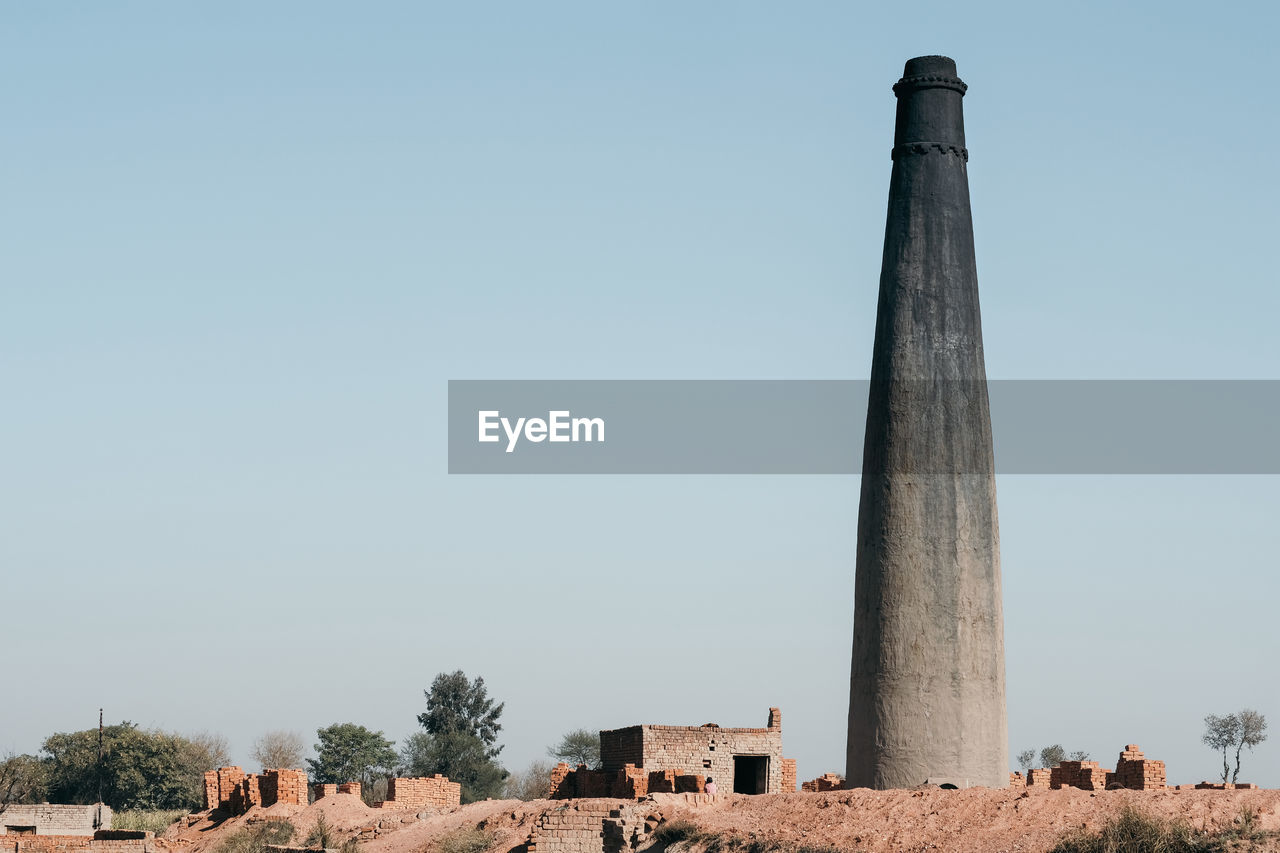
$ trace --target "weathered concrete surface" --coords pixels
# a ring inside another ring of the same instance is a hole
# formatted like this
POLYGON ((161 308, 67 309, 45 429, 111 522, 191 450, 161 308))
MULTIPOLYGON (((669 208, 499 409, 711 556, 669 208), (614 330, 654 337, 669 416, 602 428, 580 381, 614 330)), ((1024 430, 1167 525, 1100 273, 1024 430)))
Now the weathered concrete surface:
POLYGON ((1009 784, 999 552, 992 442, 983 353, 962 109, 964 89, 952 59, 922 56, 909 61, 895 90, 898 105, 866 434, 858 532, 854 633, 846 774, 850 787, 895 788, 934 782, 1004 787, 1009 784))

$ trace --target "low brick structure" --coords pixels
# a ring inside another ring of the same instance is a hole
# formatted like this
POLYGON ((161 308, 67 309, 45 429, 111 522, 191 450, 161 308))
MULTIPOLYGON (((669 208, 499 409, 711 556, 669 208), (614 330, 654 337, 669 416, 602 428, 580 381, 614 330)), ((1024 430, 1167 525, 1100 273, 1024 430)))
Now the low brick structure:
MULTIPOLYGON (((140 833, 141 838, 120 839, 112 838, 96 838, 92 835, 37 834, 33 835, 9 835, 4 837, 0 847, 7 853, 155 853, 158 849, 152 832, 140 833)), ((7 824, 9 815, 7 810, 2 819, 7 824)))
POLYGON ((1033 768, 1028 771, 1026 786, 1032 788, 1043 788, 1047 789, 1051 787, 1051 770, 1047 768, 1033 768))
POLYGON ((9 835, 74 836, 93 837, 96 831, 111 826, 112 809, 104 804, 79 805, 49 804, 9 804, 0 815, 0 832, 9 835))
MULTIPOLYGON (((602 768, 600 772, 615 775, 629 767, 647 772, 649 792, 654 792, 654 783, 680 791, 680 779, 714 778, 720 793, 763 794, 788 790, 784 784, 785 767, 782 752, 781 711, 770 707, 766 728, 723 728, 714 723, 692 726, 639 725, 600 732, 602 768), (654 779, 654 771, 674 774, 673 778, 654 779)), ((791 775, 789 790, 794 791, 795 777, 791 775)))
POLYGON ((337 785, 337 793, 351 794, 357 797, 362 796, 362 783, 358 782, 348 782, 337 785))
POLYGON ((843 788, 844 781, 842 777, 837 774, 831 773, 827 773, 817 778, 803 783, 801 787, 802 791, 809 792, 821 792, 839 790, 843 788))
POLYGON ((306 771, 297 769, 267 769, 261 775, 251 774, 246 775, 239 766, 231 766, 204 773, 205 793, 205 808, 209 810, 217 809, 232 815, 241 815, 253 806, 269 806, 278 803, 290 803, 304 806, 308 804, 308 784, 306 771))
POLYGON ((592 799, 577 802, 570 806, 548 810, 537 816, 524 848, 527 853, 620 853, 637 849, 648 841, 651 833, 661 823, 662 815, 634 804, 607 800, 592 799))
POLYGON ((375 807, 387 809, 422 809, 427 808, 443 810, 459 808, 461 787, 460 783, 452 782, 445 776, 437 774, 433 777, 419 778, 392 778, 388 780, 387 800, 377 803, 375 807))

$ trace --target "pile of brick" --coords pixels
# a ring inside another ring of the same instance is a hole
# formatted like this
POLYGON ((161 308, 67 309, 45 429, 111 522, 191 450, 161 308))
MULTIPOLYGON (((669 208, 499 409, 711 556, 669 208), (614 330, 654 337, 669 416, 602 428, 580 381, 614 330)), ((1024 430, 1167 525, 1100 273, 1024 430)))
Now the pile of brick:
POLYGON ((1194 787, 1195 789, 1218 790, 1255 790, 1259 788, 1258 784, 1248 783, 1216 783, 1205 781, 1192 786, 1178 786, 1179 789, 1194 787))
POLYGON ((594 770, 580 764, 576 769, 561 761, 551 772, 549 799, 597 798, 638 799, 653 793, 705 792, 705 776, 686 773, 682 770, 647 771, 629 763, 618 770, 594 770))
POLYGON ((797 775, 796 759, 783 758, 781 761, 781 781, 780 786, 782 792, 786 793, 795 792, 798 780, 797 775))
POLYGON ((326 797, 335 796, 338 792, 338 785, 330 783, 318 783, 313 786, 314 797, 317 801, 326 797))
POLYGON ((306 772, 302 770, 286 769, 269 769, 260 775, 252 774, 246 775, 239 766, 222 768, 204 773, 205 793, 205 808, 210 810, 217 809, 233 815, 242 814, 254 806, 269 806, 279 802, 306 806, 308 801, 306 772))
POLYGON ((1044 768, 1033 768, 1028 771, 1026 786, 1030 788, 1043 788, 1047 789, 1051 787, 1051 770, 1044 768))
POLYGON ((362 783, 358 782, 348 782, 337 785, 337 793, 351 794, 359 798, 362 794, 362 783))
POLYGON ((1120 754, 1114 775, 1108 781, 1122 788, 1137 790, 1150 790, 1163 789, 1167 786, 1166 769, 1163 761, 1145 759, 1142 752, 1136 744, 1128 744, 1120 754))
POLYGON ((1017 788, 1026 786, 1026 780, 1020 771, 1010 771, 1010 787, 1017 788))
POLYGON ((308 779, 306 771, 299 769, 267 769, 258 779, 258 783, 262 804, 285 803, 304 805, 308 804, 308 779))
POLYGON ((844 779, 838 775, 833 773, 827 773, 817 778, 803 783, 801 787, 801 791, 812 792, 819 792, 839 790, 843 787, 844 779))
POLYGON ((1057 789, 1068 787, 1098 791, 1107 789, 1109 777, 1115 775, 1100 766, 1098 762, 1090 761, 1064 761, 1050 770, 1050 788, 1057 789))
POLYGON ((459 808, 461 785, 438 773, 434 777, 416 778, 392 778, 388 780, 387 800, 376 804, 374 807, 388 809, 421 809, 426 808, 447 810, 459 808))

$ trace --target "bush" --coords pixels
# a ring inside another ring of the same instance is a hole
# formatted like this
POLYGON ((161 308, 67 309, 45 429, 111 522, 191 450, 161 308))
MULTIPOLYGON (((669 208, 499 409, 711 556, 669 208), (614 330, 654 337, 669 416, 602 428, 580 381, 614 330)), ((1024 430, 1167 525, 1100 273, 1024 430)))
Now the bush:
POLYGON ((231 835, 215 848, 214 853, 264 853, 267 844, 284 845, 294 838, 296 829, 291 822, 279 820, 269 820, 259 824, 241 829, 231 835))
POLYGON ((440 853, 485 853, 496 841, 494 832, 475 828, 462 828, 444 836, 436 843, 440 853))
POLYGON ((151 831, 159 836, 171 825, 176 821, 185 816, 188 812, 184 809, 174 810, 154 810, 132 809, 113 812, 111 820, 111 829, 118 830, 151 831))
POLYGON ((328 823, 324 812, 320 812, 317 816, 315 824, 305 840, 306 847, 330 848, 335 846, 336 836, 332 828, 328 823))
POLYGON ((1200 853, 1213 850, 1216 845, 1209 839, 1197 836, 1187 824, 1147 815, 1131 807, 1126 807, 1119 815, 1106 823, 1098 833, 1076 832, 1063 839, 1050 853, 1200 853))

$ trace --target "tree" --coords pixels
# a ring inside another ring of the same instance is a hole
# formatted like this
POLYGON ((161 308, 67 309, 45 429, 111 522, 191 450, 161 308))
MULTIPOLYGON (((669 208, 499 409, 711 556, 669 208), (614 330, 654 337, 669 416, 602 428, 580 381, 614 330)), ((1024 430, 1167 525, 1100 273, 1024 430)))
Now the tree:
POLYGON ((1017 760, 1019 764, 1024 772, 1029 771, 1032 767, 1035 760, 1036 753, 1034 749, 1027 749, 1017 754, 1017 760))
POLYGON ((548 754, 552 757, 570 764, 575 767, 584 764, 590 769, 599 769, 601 762, 601 750, 599 733, 584 729, 576 729, 565 734, 558 745, 548 748, 548 754))
POLYGON ((461 785, 461 800, 463 804, 501 796, 508 773, 491 758, 491 751, 479 737, 463 731, 449 731, 439 734, 419 732, 407 737, 401 753, 402 771, 411 776, 428 776, 438 773, 461 785))
POLYGON ((0 815, 11 804, 28 804, 40 802, 45 798, 46 781, 44 768, 39 759, 31 755, 16 755, 9 753, 0 763, 0 815))
POLYGON ((102 801, 114 809, 164 809, 197 808, 203 801, 203 773, 227 762, 225 740, 220 736, 206 733, 188 737, 158 730, 142 730, 129 721, 103 728, 101 765, 98 756, 98 728, 52 735, 44 740, 42 762, 46 772, 48 797, 55 802, 75 804, 97 803, 100 790, 102 801))
POLYGON ((1236 749, 1236 759, 1232 777, 1232 784, 1237 781, 1239 774, 1242 749, 1247 746, 1251 750, 1267 738, 1266 730, 1267 722, 1264 715, 1252 709, 1243 709, 1236 714, 1240 727, 1240 734, 1236 749))
POLYGON ((1253 709, 1246 709, 1220 717, 1212 714, 1205 717, 1206 730, 1202 737, 1202 741, 1211 748, 1222 753, 1223 765, 1221 781, 1226 783, 1229 777, 1232 784, 1238 779, 1242 751, 1246 746, 1251 749, 1267 738, 1265 731, 1267 726, 1266 717, 1253 709), (1233 747, 1235 751, 1235 766, 1233 774, 1229 759, 1229 752, 1233 747))
POLYGON ((397 758, 392 741, 387 740, 381 731, 373 732, 363 726, 348 722, 334 724, 317 730, 318 743, 313 746, 318 758, 306 760, 313 782, 336 784, 358 781, 365 785, 371 784, 377 776, 388 774, 396 764, 397 758))
POLYGON ((488 695, 482 676, 470 681, 462 670, 451 673, 439 673, 425 692, 427 710, 416 717, 424 730, 408 739, 402 752, 402 762, 421 775, 441 773, 462 786, 462 801, 466 803, 489 797, 500 796, 507 772, 494 760, 503 747, 495 743, 502 726, 498 722, 505 703, 495 703, 488 695))
POLYGON ((548 761, 534 760, 525 771, 511 773, 506 780, 502 798, 528 801, 547 798, 550 786, 550 778, 553 767, 548 761))
POLYGON ((482 676, 470 682, 462 670, 447 674, 443 673, 436 675, 429 690, 423 691, 427 701, 427 710, 418 716, 418 722, 431 735, 442 735, 459 732, 474 736, 484 744, 489 758, 495 758, 503 747, 494 745, 502 726, 497 722, 506 703, 495 704, 488 696, 482 676))
POLYGON ((1051 768, 1058 765, 1064 760, 1066 760, 1066 753, 1063 747, 1059 744, 1054 744, 1043 748, 1040 752, 1040 758, 1041 766, 1045 768, 1051 768))
POLYGON ((265 769, 291 769, 301 767, 304 759, 305 743, 300 734, 291 731, 275 730, 264 733, 255 741, 252 748, 251 757, 265 769))

